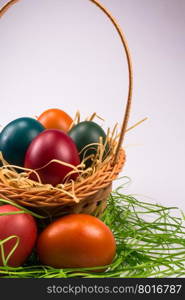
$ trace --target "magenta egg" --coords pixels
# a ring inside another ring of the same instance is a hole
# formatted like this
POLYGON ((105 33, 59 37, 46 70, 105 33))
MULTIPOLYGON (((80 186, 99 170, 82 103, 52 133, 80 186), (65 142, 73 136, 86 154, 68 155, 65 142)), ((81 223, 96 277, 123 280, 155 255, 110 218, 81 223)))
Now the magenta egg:
MULTIPOLYGON (((52 184, 54 187, 58 184, 63 183, 65 178, 67 174, 73 170, 70 166, 66 166, 58 163, 57 162, 53 162, 47 165, 51 160, 56 160, 76 166, 80 164, 80 160, 77 148, 75 144, 71 138, 67 134, 60 130, 48 129, 39 134, 37 137, 35 137, 28 148, 26 153, 24 167, 27 168, 32 169, 37 171, 43 184, 52 184)), ((71 175, 70 179, 75 179, 78 174, 76 173, 71 175)))

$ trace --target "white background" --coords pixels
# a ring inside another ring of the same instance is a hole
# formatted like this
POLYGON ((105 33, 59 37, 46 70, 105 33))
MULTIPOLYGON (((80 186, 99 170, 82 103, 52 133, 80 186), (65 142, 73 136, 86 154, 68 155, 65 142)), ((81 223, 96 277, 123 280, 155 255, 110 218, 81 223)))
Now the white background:
MULTIPOLYGON (((127 92, 128 79, 126 63, 120 41, 109 20, 92 4, 87 0, 22 0, 7 13, 0 21, 0 124, 4 125, 17 117, 38 115, 47 108, 56 107, 63 109, 73 117, 78 108, 84 117, 95 111, 106 120, 104 127, 112 126, 117 121, 121 123, 127 92)), ((132 183, 126 192, 148 196, 156 202, 166 205, 179 207, 185 210, 185 84, 185 0, 100 0, 117 19, 127 37, 132 55, 134 67, 134 89, 133 104, 130 125, 147 116, 149 120, 126 135, 125 146, 127 153, 127 162, 122 174, 128 176, 132 179, 132 183)), ((7 2, 1 0, 0 4, 7 2)), ((121 184, 119 180, 115 185, 121 184)))

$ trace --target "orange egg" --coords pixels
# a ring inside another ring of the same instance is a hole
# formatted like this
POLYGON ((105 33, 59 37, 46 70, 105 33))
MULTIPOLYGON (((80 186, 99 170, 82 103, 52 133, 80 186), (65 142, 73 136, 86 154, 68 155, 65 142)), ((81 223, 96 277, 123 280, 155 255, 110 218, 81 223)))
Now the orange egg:
POLYGON ((49 109, 45 111, 38 117, 38 121, 47 129, 59 129, 65 132, 67 132, 69 129, 73 121, 71 117, 65 112, 62 110, 58 109, 54 108, 56 109, 49 109))
POLYGON ((58 219, 46 227, 40 235, 37 244, 37 251, 40 261, 44 264, 56 268, 86 268, 104 266, 111 264, 116 254, 116 242, 112 232, 101 220, 93 216, 85 214, 71 214, 58 219))

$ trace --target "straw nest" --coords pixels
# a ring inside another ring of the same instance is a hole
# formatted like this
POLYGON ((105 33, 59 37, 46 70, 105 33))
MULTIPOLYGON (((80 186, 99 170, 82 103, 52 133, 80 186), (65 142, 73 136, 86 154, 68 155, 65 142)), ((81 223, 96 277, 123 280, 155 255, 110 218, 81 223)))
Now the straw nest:
MULTIPOLYGON (((0 160, 2 165, 0 168, 0 197, 4 199, 11 200, 18 204, 31 208, 35 211, 45 216, 51 217, 55 217, 66 214, 73 213, 85 213, 97 215, 97 216, 101 214, 105 208, 107 199, 112 189, 112 181, 116 179, 122 168, 125 162, 125 152, 122 148, 118 154, 118 158, 115 164, 114 160, 119 138, 119 134, 117 134, 117 126, 116 124, 113 130, 108 129, 106 142, 103 144, 101 138, 98 144, 89 145, 93 148, 95 145, 97 148, 97 153, 95 156, 87 157, 76 167, 69 165, 73 170, 69 173, 65 179, 65 183, 57 185, 56 188, 48 184, 42 184, 38 173, 35 171, 8 164, 4 159, 2 153, 0 155, 0 160), (92 159, 92 164, 90 168, 85 168, 85 161, 88 159, 92 159), (34 181, 29 178, 31 172, 35 172, 38 181, 34 181), (71 173, 78 173, 78 178, 74 181, 70 179, 71 173), (109 145, 109 151, 104 160, 103 157, 104 151, 107 144, 109 145)), ((72 126, 80 122, 80 115, 78 111, 75 117, 72 126)), ((92 120, 96 117, 100 118, 95 113, 90 117, 85 120, 92 120)), ((66 163, 57 160, 53 160, 48 163, 56 162, 62 164, 66 163)))

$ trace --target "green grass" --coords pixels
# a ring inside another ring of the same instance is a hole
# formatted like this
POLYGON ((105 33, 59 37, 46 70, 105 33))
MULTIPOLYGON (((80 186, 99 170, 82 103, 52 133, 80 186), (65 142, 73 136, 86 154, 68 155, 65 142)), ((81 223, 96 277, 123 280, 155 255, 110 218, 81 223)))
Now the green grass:
POLYGON ((36 259, 33 255, 25 266, 17 268, 0 267, 0 277, 19 278, 63 278, 76 277, 91 278, 122 277, 143 278, 154 277, 158 278, 163 277, 185 277, 185 232, 184 215, 180 213, 179 209, 175 207, 166 207, 156 204, 139 201, 134 197, 130 195, 125 195, 121 193, 121 188, 118 189, 112 193, 109 199, 107 208, 101 219, 110 227, 113 232, 117 242, 117 253, 114 262, 108 267, 106 271, 97 274, 93 269, 56 269, 46 266, 37 265, 36 259), (179 217, 174 216, 174 211, 179 211, 179 217))

